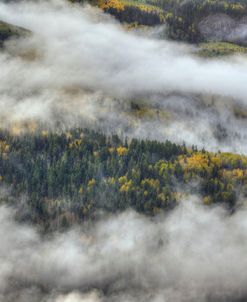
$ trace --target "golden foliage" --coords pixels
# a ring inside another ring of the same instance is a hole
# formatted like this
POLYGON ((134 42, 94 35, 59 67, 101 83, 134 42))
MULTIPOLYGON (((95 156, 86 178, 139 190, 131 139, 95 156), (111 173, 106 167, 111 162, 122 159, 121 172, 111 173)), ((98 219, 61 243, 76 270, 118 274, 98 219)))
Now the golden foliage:
POLYGON ((206 206, 207 205, 211 204, 211 200, 210 196, 206 196, 203 198, 203 202, 206 206))
POLYGON ((199 152, 192 154, 190 157, 182 156, 179 157, 179 162, 181 166, 185 169, 192 170, 198 170, 207 169, 209 165, 209 159, 207 155, 201 152, 199 152))
POLYGON ((160 184, 159 180, 157 179, 145 178, 147 179, 143 179, 141 182, 141 186, 145 187, 147 186, 153 188, 157 190, 159 190, 160 184))
POLYGON ((88 187, 93 187, 96 183, 96 181, 93 177, 92 179, 88 181, 88 187))
POLYGON ((5 160, 8 156, 9 150, 10 150, 10 146, 7 142, 3 141, 0 141, 0 155, 1 153, 3 157, 5 160))
POLYGON ((48 136, 49 132, 46 130, 42 130, 41 132, 41 136, 46 137, 48 136))
POLYGON ((69 143, 69 147, 70 149, 79 147, 81 145, 82 141, 82 139, 75 139, 73 142, 69 143))
POLYGON ((118 11, 123 11, 128 7, 134 7, 140 11, 143 12, 150 13, 154 13, 158 15, 160 19, 160 20, 162 23, 165 19, 165 15, 164 11, 160 8, 156 6, 133 1, 119 0, 98 0, 98 5, 101 9, 105 10, 114 9, 118 11))
POLYGON ((131 188, 132 190, 133 183, 133 182, 134 181, 130 180, 128 181, 121 186, 120 188, 120 192, 128 192, 131 188))
POLYGON ((117 153, 119 156, 123 156, 127 154, 128 150, 126 147, 123 147, 121 146, 116 149, 117 153))
POLYGON ((123 176, 119 178, 118 181, 121 186, 120 188, 120 192, 127 192, 131 189, 133 188, 133 182, 132 180, 128 180, 126 176, 123 176))
POLYGON ((121 184, 123 184, 127 182, 127 177, 125 176, 121 176, 120 178, 119 176, 118 182, 121 184))
POLYGON ((99 0, 98 3, 99 7, 104 10, 106 10, 110 8, 113 8, 119 11, 120 11, 124 10, 125 6, 124 2, 119 0, 99 0))

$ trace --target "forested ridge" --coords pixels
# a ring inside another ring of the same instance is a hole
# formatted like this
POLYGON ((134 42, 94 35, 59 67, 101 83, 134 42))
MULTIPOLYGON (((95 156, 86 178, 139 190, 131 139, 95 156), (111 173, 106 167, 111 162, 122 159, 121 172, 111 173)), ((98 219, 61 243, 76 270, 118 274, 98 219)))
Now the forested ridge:
MULTIPOLYGON (((40 130, 36 133, 28 132, 24 134, 15 135, 10 132, 1 130, 0 135, 0 180, 3 187, 10 188, 11 194, 9 200, 16 201, 24 196, 29 209, 27 218, 45 225, 48 229, 96 218, 102 212, 116 212, 131 208, 148 215, 153 215, 173 208, 188 194, 200 194, 205 205, 221 203, 231 210, 235 209, 236 201, 247 195, 247 157, 229 153, 211 153, 194 147, 190 148, 167 141, 162 142, 147 140, 124 138, 113 134, 108 136, 100 132, 87 129, 72 129, 64 132, 52 132, 40 130)), ((228 55, 235 53, 246 53, 246 46, 222 41, 207 41, 203 36, 198 25, 202 19, 212 15, 227 16, 235 20, 243 20, 247 14, 247 5, 245 1, 238 0, 234 1, 227 0, 221 1, 208 0, 194 1, 155 0, 145 1, 101 0, 88 2, 113 15, 123 23, 128 23, 129 28, 144 25, 156 25, 165 24, 169 39, 194 43, 205 42, 194 52, 202 56, 228 55)), ((0 40, 2 44, 8 39, 23 36, 28 31, 4 22, 0 22, 0 40)), ((130 112, 137 118, 145 119, 150 115, 159 119, 164 115, 148 106, 144 109, 134 103, 130 112)), ((71 1, 83 3, 85 1, 71 1)))
POLYGON ((0 302, 225 302, 247 302, 246 282, 247 278, 247 143, 247 85, 247 0, 0 0, 0 268, 0 302))
POLYGON ((168 141, 162 142, 134 139, 120 139, 118 135, 107 136, 99 132, 86 129, 73 129, 60 133, 41 131, 35 134, 29 133, 16 136, 2 130, 0 134, 0 173, 1 185, 10 187, 12 196, 16 200, 25 197, 30 210, 27 218, 45 225, 46 228, 63 227, 90 219, 96 219, 101 212, 117 212, 132 208, 141 213, 152 215, 174 208, 187 194, 201 194, 205 205, 220 203, 225 205, 231 210, 235 208, 236 197, 247 195, 247 157, 228 153, 212 153, 197 149, 196 147, 188 148, 184 145, 178 145, 168 141))
MULTIPOLYGON (((246 43, 246 39, 239 38, 238 34, 247 24, 247 3, 243 0, 191 0, 187 1, 173 0, 93 0, 87 1, 83 0, 69 0, 69 1, 84 4, 88 3, 94 6, 97 6, 106 12, 112 15, 122 23, 127 24, 127 28, 131 29, 154 26, 165 25, 163 36, 172 40, 188 42, 193 44, 197 44, 201 50, 199 54, 203 56, 210 57, 221 55, 230 55, 236 53, 242 54, 247 52, 246 43)), ((8 38, 19 37, 28 32, 25 30, 4 22, 0 22, 0 48, 3 44, 8 38)))
POLYGON ((187 1, 161 0, 139 1, 107 0, 98 0, 98 6, 117 17, 121 22, 134 23, 137 25, 150 25, 167 24, 167 33, 169 38, 176 40, 185 41, 193 43, 205 42, 207 39, 201 32, 199 24, 203 19, 211 15, 226 15, 238 21, 247 15, 247 6, 246 1, 240 0, 191 0, 187 1))
MULTIPOLYGON (((137 25, 145 25, 152 26, 166 23, 168 26, 168 36, 173 39, 186 41, 194 43, 205 41, 205 39, 199 31, 198 24, 202 19, 210 15, 221 14, 227 15, 239 21, 247 15, 247 4, 245 0, 190 0, 186 1, 176 0, 134 0, 130 1, 124 0, 69 0, 72 2, 78 2, 81 4, 88 3, 95 6, 98 6, 105 11, 113 15, 122 22, 137 25)), ((4 39, 8 35, 18 34, 18 28, 2 22, 0 24, 0 38, 4 39)))

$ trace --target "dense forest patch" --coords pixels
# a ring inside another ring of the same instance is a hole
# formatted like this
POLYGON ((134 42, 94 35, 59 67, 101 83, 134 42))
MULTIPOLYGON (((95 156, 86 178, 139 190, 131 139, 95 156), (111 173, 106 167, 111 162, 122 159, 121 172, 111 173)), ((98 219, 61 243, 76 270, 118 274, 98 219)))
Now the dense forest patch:
MULTIPOLYGON (((146 1, 134 0, 130 1, 124 0, 94 0, 88 2, 99 7, 117 18, 120 22, 129 24, 131 27, 136 26, 151 26, 165 24, 167 25, 165 33, 170 39, 193 43, 212 42, 232 42, 241 46, 247 42, 247 38, 244 33, 247 27, 247 6, 246 1, 238 0, 231 1, 229 0, 216 1, 212 0, 206 0, 196 1, 192 0, 188 1, 160 0, 144 0, 146 1)), ((21 28, 0 21, 0 46, 6 40, 12 37, 18 37, 28 32, 21 28)), ((231 47, 227 44, 221 45, 208 45, 203 53, 207 56, 245 52, 244 48, 231 47)), ((88 1, 70 0, 72 2, 86 3, 88 1)))
POLYGON ((226 0, 221 1, 207 0, 197 1, 199 0, 183 1, 166 0, 154 1, 143 1, 105 0, 99 0, 97 5, 105 11, 113 15, 122 22, 129 23, 135 23, 139 25, 147 25, 151 26, 165 23, 168 25, 167 30, 168 37, 175 40, 185 41, 193 43, 197 43, 210 40, 212 39, 212 33, 216 41, 229 41, 236 40, 237 43, 245 43, 246 37, 241 37, 235 40, 234 35, 238 35, 247 25, 246 21, 247 11, 247 6, 246 1, 238 0, 234 1, 226 0), (211 35, 207 33, 212 31, 211 35))
POLYGON ((122 140, 117 135, 107 136, 101 133, 85 129, 74 129, 60 133, 50 133, 46 131, 41 131, 37 134, 23 134, 19 136, 14 136, 4 130, 0 134, 0 177, 2 185, 10 187, 15 197, 27 196, 27 203, 30 209, 29 218, 37 222, 42 223, 48 228, 53 228, 58 225, 66 226, 76 222, 80 223, 86 219, 95 219, 100 212, 118 212, 130 208, 147 215, 154 215, 162 211, 172 209, 187 194, 193 193, 202 195, 204 204, 223 203, 230 209, 234 209, 237 197, 247 194, 247 157, 228 153, 209 153, 204 150, 198 151, 195 147, 191 149, 168 141, 163 142, 133 139, 122 140))
POLYGON ((98 3, 99 7, 118 18, 122 22, 131 23, 135 23, 139 25, 149 25, 149 26, 161 24, 165 21, 165 15, 162 9, 154 5, 147 4, 135 1, 110 0, 99 0, 98 3))

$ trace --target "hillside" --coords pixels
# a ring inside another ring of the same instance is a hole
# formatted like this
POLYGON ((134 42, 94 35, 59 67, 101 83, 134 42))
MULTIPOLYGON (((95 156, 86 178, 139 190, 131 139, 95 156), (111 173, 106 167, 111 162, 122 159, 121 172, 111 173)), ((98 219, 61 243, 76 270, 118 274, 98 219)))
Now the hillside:
MULTIPOLYGON (((235 54, 246 54, 246 49, 247 37, 245 34, 247 27, 247 5, 245 1, 239 0, 210 1, 208 0, 195 1, 191 0, 186 2, 169 0, 157 1, 146 1, 134 0, 130 1, 120 0, 99 0, 95 1, 89 1, 90 4, 100 7, 101 9, 117 18, 121 22, 128 25, 129 30, 141 26, 150 26, 166 25, 163 36, 167 36, 168 38, 173 40, 199 44, 199 55, 207 57, 221 56, 235 54)), ((25 35, 28 31, 22 28, 0 21, 0 45, 3 45, 4 41, 12 37, 19 37, 25 35)), ((84 4, 85 1, 76 0, 70 1, 84 4)))
POLYGON ((27 30, 10 24, 4 22, 0 20, 0 46, 2 46, 5 41, 11 38, 17 38, 27 34, 28 32, 27 30))
POLYGON ((0 157, 1 185, 10 187, 13 200, 26 196, 27 200, 27 208, 20 211, 19 216, 23 215, 40 225, 51 230, 58 227, 63 227, 88 220, 97 219, 101 212, 113 213, 132 208, 141 213, 148 215, 154 215, 173 208, 188 194, 201 194, 204 204, 208 205, 218 203, 222 204, 232 211, 236 206, 236 201, 239 196, 247 197, 247 157, 226 153, 210 153, 195 147, 191 149, 167 141, 163 143, 149 140, 128 139, 122 140, 116 135, 106 136, 101 133, 85 129, 72 129, 61 133, 53 133, 43 130, 35 134, 27 133, 20 136, 14 136, 7 132, 0 132, 0 157))
POLYGON ((0 269, 0 302, 247 302, 247 219, 247 4, 246 0, 92 0, 87 2, 83 0, 0 0, 0 269))
POLYGON ((247 41, 247 37, 245 34, 247 26, 247 5, 245 1, 210 1, 206 0, 196 1, 173 1, 169 0, 157 1, 134 1, 112 0, 100 0, 97 5, 107 12, 113 15, 122 22, 134 24, 134 26, 143 25, 151 26, 165 24, 167 25, 166 34, 170 39, 192 43, 211 42, 230 42, 231 44, 214 45, 210 44, 208 45, 204 44, 201 54, 211 57, 215 55, 227 55, 235 53, 245 53, 245 48, 234 47, 234 44, 242 46, 246 45, 247 41))
POLYGON ((234 31, 238 32, 238 29, 246 26, 245 18, 247 15, 247 5, 245 1, 233 1, 229 0, 219 1, 210 1, 206 0, 196 1, 176 1, 172 0, 156 1, 138 1, 126 2, 119 0, 107 0, 98 2, 99 7, 114 15, 122 22, 135 22, 142 25, 155 25, 164 23, 168 24, 168 36, 173 39, 194 42, 204 41, 208 39, 223 40, 230 40, 232 35, 234 35, 234 31), (129 10, 135 11, 135 14, 130 18, 129 10), (157 15, 157 19, 153 19, 153 15, 157 15), (148 24, 146 20, 148 16, 149 13, 149 19, 148 24))

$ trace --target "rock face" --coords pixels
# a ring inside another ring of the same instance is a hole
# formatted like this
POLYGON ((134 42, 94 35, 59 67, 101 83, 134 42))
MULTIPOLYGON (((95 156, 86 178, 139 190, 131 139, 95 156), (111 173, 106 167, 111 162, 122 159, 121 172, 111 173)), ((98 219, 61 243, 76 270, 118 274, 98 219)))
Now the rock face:
POLYGON ((235 29, 230 38, 232 41, 241 42, 247 45, 247 16, 243 18, 242 18, 235 29))
POLYGON ((211 15, 203 19, 198 25, 198 27, 200 32, 206 40, 217 41, 221 41, 238 42, 243 44, 247 44, 247 16, 239 20, 236 20, 225 14, 214 14, 216 15, 211 15))
POLYGON ((222 14, 217 14, 215 15, 211 15, 203 19, 199 24, 199 29, 201 33, 206 39, 219 40, 223 40, 231 34, 231 32, 235 29, 236 25, 236 22, 230 17, 226 15, 222 14))

